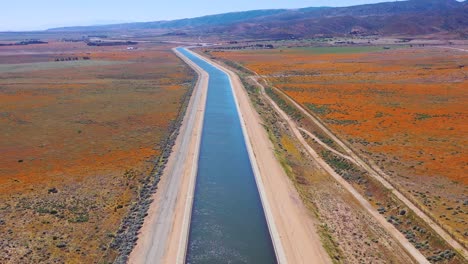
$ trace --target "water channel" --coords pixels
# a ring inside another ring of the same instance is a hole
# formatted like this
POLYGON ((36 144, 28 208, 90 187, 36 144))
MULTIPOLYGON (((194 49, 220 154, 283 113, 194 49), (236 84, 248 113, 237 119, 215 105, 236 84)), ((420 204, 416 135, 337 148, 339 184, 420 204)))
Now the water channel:
POLYGON ((177 49, 209 74, 209 80, 201 143, 192 213, 186 262, 191 264, 230 263, 249 263, 266 264, 277 263, 272 243, 245 142, 238 112, 236 107, 232 88, 227 74, 183 48, 177 49))

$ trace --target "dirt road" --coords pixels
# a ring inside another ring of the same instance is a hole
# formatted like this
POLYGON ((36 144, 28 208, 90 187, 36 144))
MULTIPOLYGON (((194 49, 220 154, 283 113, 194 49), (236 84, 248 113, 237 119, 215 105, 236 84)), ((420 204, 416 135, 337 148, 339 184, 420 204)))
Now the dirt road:
POLYGON ((208 75, 196 65, 175 50, 173 51, 195 70, 197 71, 199 78, 188 107, 176 143, 158 187, 158 191, 154 194, 154 199, 139 235, 137 244, 129 257, 129 263, 183 263, 185 254, 187 234, 183 234, 183 226, 189 224, 191 212, 191 204, 197 167, 199 146, 204 113, 208 80, 208 75))

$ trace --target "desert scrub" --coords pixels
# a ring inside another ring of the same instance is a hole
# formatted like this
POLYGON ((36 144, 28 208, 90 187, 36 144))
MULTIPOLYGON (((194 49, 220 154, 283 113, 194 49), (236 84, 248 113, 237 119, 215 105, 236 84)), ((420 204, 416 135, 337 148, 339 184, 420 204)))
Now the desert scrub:
POLYGON ((406 208, 401 201, 397 198, 379 182, 374 179, 367 173, 349 161, 327 150, 321 150, 321 155, 328 164, 342 177, 356 188, 360 192, 362 196, 369 200, 379 213, 385 216, 388 222, 395 226, 395 228, 403 234, 407 240, 415 246, 427 259, 433 263, 444 260, 448 263, 461 263, 463 257, 455 253, 447 243, 442 239, 420 218, 411 211, 406 208), (432 252, 448 252, 440 256, 432 252))
POLYGON ((311 103, 306 103, 305 106, 315 113, 321 115, 325 115, 331 112, 330 108, 326 105, 319 105, 311 103))
POLYGON ((336 143, 330 138, 320 133, 315 133, 315 134, 319 140, 331 147, 334 148, 336 147, 336 143))
POLYGON ((275 93, 274 88, 269 87, 265 87, 265 91, 270 98, 275 101, 277 105, 283 109, 287 114, 297 121, 300 121, 303 117, 301 112, 296 108, 289 103, 280 95, 276 92, 275 93))
MULTIPOLYGON (((243 76, 240 76, 240 79, 244 88, 246 89, 248 93, 259 93, 260 89, 255 85, 248 81, 247 82, 247 78, 243 76)), ((258 99, 257 102, 259 102, 258 99)))

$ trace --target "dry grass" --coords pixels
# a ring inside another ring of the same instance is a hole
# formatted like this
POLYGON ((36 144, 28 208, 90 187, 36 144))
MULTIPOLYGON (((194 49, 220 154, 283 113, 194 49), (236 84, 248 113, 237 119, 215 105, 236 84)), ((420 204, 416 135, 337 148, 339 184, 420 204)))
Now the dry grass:
MULTIPOLYGON (((0 64, 28 63, 55 64, 54 60, 65 56, 90 57, 90 61, 82 61, 73 67, 45 67, 30 71, 1 71, 0 76, 0 189, 0 231, 2 235, 0 239, 0 263, 11 263, 66 262, 71 263, 97 263, 105 260, 104 255, 111 261, 113 254, 108 247, 123 217, 136 197, 142 180, 148 176, 154 165, 152 161, 160 154, 160 142, 166 137, 173 120, 177 117, 184 96, 190 88, 194 75, 170 50, 168 46, 146 44, 133 51, 128 51, 123 47, 89 47, 81 43, 53 43, 43 45, 8 48, 0 52, 0 64)), ((58 62, 58 64, 77 63, 73 62, 58 62)))

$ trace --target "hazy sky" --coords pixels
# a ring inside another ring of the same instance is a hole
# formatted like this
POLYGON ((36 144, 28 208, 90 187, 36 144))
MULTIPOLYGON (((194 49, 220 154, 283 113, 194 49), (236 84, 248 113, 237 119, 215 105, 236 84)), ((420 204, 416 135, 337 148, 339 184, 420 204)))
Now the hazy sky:
POLYGON ((193 17, 210 14, 257 9, 280 8, 293 8, 315 6, 345 6, 368 3, 385 2, 385 0, 236 0, 232 1, 212 0, 13 0, 1 0, 0 31, 13 30, 33 30, 64 26, 102 24, 128 22, 152 21, 193 17))

